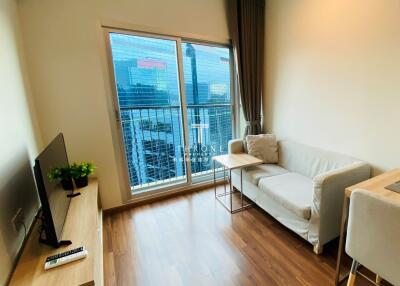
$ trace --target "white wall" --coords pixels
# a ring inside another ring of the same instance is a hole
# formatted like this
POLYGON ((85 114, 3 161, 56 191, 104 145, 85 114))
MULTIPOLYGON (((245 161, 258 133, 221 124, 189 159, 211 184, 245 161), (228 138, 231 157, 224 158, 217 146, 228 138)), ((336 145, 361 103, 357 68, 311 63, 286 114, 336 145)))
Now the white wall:
POLYGON ((264 108, 266 129, 275 133, 281 138, 289 138, 305 143, 348 154, 370 162, 376 168, 374 173, 400 166, 400 135, 399 131, 400 105, 400 1, 392 0, 295 0, 271 0, 267 9, 266 68, 265 103, 264 108))
POLYGON ((83 0, 19 0, 19 7, 30 74, 44 143, 47 144, 60 130, 64 133, 70 160, 93 160, 98 167, 97 172, 100 182, 101 197, 104 209, 121 205, 122 200, 111 129, 111 125, 116 123, 110 119, 109 105, 111 94, 106 69, 106 56, 101 35, 99 31, 99 23, 116 22, 149 27, 166 31, 172 34, 196 34, 224 40, 228 38, 225 10, 225 0, 170 0, 166 1, 148 0, 83 0))
POLYGON ((39 206, 37 194, 35 187, 31 166, 41 144, 40 133, 36 123, 34 108, 31 99, 28 80, 26 75, 18 23, 16 2, 12 0, 0 0, 0 131, 0 250, 0 286, 5 284, 11 271, 24 237, 24 230, 15 231, 11 224, 11 219, 19 208, 23 209, 26 226, 29 227, 39 206))

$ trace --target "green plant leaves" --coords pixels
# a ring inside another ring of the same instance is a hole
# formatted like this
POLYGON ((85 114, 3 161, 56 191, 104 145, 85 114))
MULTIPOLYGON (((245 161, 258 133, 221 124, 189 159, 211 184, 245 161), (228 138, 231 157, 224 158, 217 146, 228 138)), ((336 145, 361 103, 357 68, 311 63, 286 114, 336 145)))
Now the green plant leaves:
POLYGON ((47 176, 50 182, 61 180, 70 179, 71 177, 71 171, 70 167, 66 166, 68 167, 56 167, 50 170, 47 176))
POLYGON ((79 164, 74 162, 71 166, 57 167, 51 169, 47 176, 50 182, 74 178, 79 178, 88 176, 94 173, 95 168, 96 168, 92 162, 83 162, 79 163, 79 164))
POLYGON ((70 168, 71 170, 71 174, 73 178, 79 178, 88 176, 94 173, 95 167, 93 163, 91 162, 83 162, 79 164, 75 163, 73 163, 70 168))

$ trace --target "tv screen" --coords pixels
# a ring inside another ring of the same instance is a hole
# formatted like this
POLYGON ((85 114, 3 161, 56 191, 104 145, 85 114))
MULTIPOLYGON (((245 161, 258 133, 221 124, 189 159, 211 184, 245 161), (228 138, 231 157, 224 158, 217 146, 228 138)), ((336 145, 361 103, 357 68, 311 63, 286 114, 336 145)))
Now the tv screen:
POLYGON ((39 155, 36 159, 34 168, 40 200, 42 205, 42 212, 43 230, 45 234, 45 238, 41 237, 44 242, 58 248, 63 229, 71 198, 69 196, 74 190, 64 190, 59 180, 51 181, 48 175, 50 171, 57 167, 68 167, 69 165, 63 135, 61 132, 39 155))

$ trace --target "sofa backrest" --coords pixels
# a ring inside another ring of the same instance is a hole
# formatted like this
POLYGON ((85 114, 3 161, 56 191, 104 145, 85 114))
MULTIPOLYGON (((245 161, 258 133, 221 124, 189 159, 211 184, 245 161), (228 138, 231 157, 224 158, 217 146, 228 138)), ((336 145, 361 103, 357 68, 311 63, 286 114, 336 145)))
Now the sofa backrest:
POLYGON ((282 140, 278 142, 279 148, 279 165, 290 171, 299 173, 312 179, 317 175, 323 173, 360 161, 348 156, 333 152, 320 149, 315 147, 309 146, 288 140, 282 140))

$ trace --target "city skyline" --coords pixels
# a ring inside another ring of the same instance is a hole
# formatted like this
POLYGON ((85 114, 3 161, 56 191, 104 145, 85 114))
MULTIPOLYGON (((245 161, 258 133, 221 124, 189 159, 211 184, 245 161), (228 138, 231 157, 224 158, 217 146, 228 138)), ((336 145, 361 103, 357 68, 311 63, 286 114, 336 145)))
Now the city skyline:
POLYGON ((163 181, 185 179, 187 172, 185 163, 185 147, 190 156, 192 173, 201 173, 211 169, 211 156, 227 152, 227 141, 232 138, 232 120, 230 94, 230 78, 229 49, 186 43, 182 43, 183 59, 183 69, 187 116, 186 121, 182 115, 175 41, 127 35, 113 34, 110 35, 118 99, 130 181, 132 187, 163 181), (189 145, 184 147, 183 126, 184 121, 188 124, 189 145))

